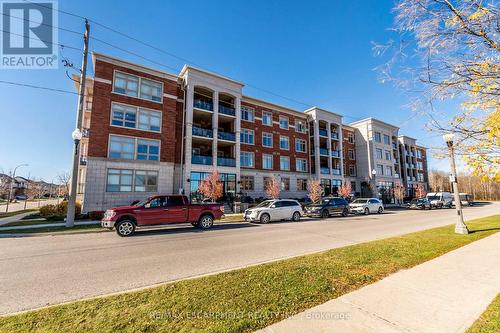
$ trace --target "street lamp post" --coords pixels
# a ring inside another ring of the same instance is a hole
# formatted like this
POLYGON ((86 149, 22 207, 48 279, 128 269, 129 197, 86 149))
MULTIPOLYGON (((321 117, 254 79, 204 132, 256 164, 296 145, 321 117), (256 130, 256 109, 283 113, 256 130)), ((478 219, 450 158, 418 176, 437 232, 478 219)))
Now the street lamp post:
POLYGON ((68 205, 66 220, 66 227, 74 227, 75 209, 76 203, 78 171, 79 161, 79 145, 82 138, 82 133, 78 127, 72 133, 72 138, 74 142, 74 151, 72 171, 71 185, 70 189, 68 205))
POLYGON ((372 172, 374 187, 374 191, 375 191, 374 195, 377 199, 378 197, 378 190, 376 181, 376 177, 377 171, 376 169, 372 169, 371 174, 372 172))
POLYGON ((8 212, 9 205, 12 195, 13 188, 13 184, 15 180, 15 175, 18 168, 24 166, 28 166, 28 164, 21 164, 17 166, 14 169, 10 183, 9 192, 9 194, 7 200, 6 208, 6 212, 8 212))
POLYGON ((455 233, 464 234, 468 234, 469 230, 464 222, 463 218, 461 201, 459 193, 456 171, 456 168, 453 143, 454 137, 454 133, 448 133, 442 136, 447 145, 450 157, 451 174, 450 178, 454 194, 454 198, 457 214, 457 221, 455 227, 455 233))

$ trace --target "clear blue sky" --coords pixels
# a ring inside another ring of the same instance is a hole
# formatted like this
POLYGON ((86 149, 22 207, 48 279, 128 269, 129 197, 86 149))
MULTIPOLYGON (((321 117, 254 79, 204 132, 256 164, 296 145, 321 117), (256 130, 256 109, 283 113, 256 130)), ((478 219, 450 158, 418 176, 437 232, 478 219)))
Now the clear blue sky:
MULTIPOLYGON (((403 106, 408 102, 406 95, 391 85, 378 83, 374 68, 384 61, 373 55, 371 41, 385 41, 394 37, 389 30, 393 20, 391 9, 394 1, 379 0, 363 1, 167 1, 80 1, 59 1, 59 9, 88 17, 155 45, 205 68, 258 87, 342 114, 347 122, 371 116, 401 126, 400 132, 417 138, 420 143, 427 146, 442 145, 440 138, 429 134, 424 128, 425 118, 417 117, 407 121, 413 114, 403 106)), ((63 170, 70 170, 72 143, 70 136, 74 126, 77 96, 0 84, 0 171, 7 172, 19 163, 30 163, 19 172, 49 181, 63 170)), ((0 71, 0 79, 75 91, 73 84, 66 76, 64 67, 60 66, 59 70, 0 71)), ((91 35, 180 70, 184 62, 143 46, 95 25, 91 25, 91 35)), ((89 50, 108 54, 167 71, 172 71, 92 40, 89 50)), ((306 107, 246 86, 244 93, 303 111, 306 107)), ((81 19, 59 13, 59 26, 83 32, 83 23, 81 19)), ((82 45, 81 36, 59 31, 59 43, 77 47, 82 45)), ((66 49, 62 54, 79 66, 81 56, 78 51, 66 49)), ((447 162, 431 159, 430 167, 446 169, 447 162)))

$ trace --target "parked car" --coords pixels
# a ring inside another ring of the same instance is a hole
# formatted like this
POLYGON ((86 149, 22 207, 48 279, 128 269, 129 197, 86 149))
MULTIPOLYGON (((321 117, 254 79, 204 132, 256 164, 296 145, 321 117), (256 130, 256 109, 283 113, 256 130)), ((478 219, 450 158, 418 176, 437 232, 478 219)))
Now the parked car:
POLYGON ((27 200, 28 198, 28 196, 24 194, 18 194, 20 195, 16 195, 15 198, 17 200, 27 200))
POLYGON ((434 208, 442 208, 444 207, 451 208, 452 204, 453 196, 450 192, 437 192, 433 193, 428 193, 426 197, 434 208))
POLYGON ((352 213, 359 214, 363 214, 367 215, 371 213, 375 213, 376 212, 380 214, 383 213, 384 209, 383 203, 379 199, 375 198, 358 198, 352 202, 349 206, 352 213))
POLYGON ((136 227, 164 225, 175 223, 190 223, 194 226, 204 229, 212 228, 214 220, 220 219, 224 217, 224 206, 220 204, 190 204, 186 196, 176 195, 154 195, 134 205, 117 207, 107 210, 101 222, 102 227, 110 229, 115 228, 118 235, 123 237, 132 235, 135 231, 136 227))
POLYGON ((428 198, 424 197, 425 198, 418 198, 412 199, 410 203, 408 204, 408 208, 413 209, 423 209, 421 210, 430 209, 428 210, 432 209, 432 205, 428 198))
POLYGON ((317 216, 322 218, 326 218, 332 215, 348 216, 349 212, 349 203, 345 199, 338 197, 324 197, 319 203, 307 205, 305 208, 305 215, 312 217, 317 216))
MULTIPOLYGON (((471 195, 467 193, 459 193, 461 204, 463 206, 473 206, 473 204, 474 204, 472 195, 471 195)), ((451 203, 451 206, 455 206, 455 202, 454 199, 451 203)))
POLYGON ((244 215, 245 221, 255 222, 257 221, 264 224, 273 221, 286 220, 299 221, 303 213, 302 208, 298 201, 289 199, 275 199, 271 200, 266 200, 252 208, 245 210, 244 215))

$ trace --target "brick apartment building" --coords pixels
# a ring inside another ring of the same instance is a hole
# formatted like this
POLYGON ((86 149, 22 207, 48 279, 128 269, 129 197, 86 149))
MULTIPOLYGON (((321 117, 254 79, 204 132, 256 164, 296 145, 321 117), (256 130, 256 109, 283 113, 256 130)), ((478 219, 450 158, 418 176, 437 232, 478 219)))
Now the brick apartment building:
POLYGON ((155 193, 184 193, 194 199, 200 198, 197 191, 200 181, 215 167, 218 171, 224 186, 224 201, 230 202, 240 195, 256 198, 265 196, 264 189, 271 176, 275 175, 281 183, 281 196, 291 198, 304 198, 307 194, 307 184, 310 179, 319 179, 327 194, 335 194, 343 182, 350 182, 354 196, 360 194, 371 180, 380 188, 389 188, 398 181, 404 183, 411 197, 415 184, 423 184, 427 189, 427 168, 425 148, 417 145, 415 139, 398 135, 398 127, 371 118, 347 125, 342 123, 342 115, 315 107, 303 112, 244 95, 244 83, 186 65, 178 75, 164 72, 94 52, 92 56, 95 76, 87 80, 78 183, 78 192, 85 211, 97 211, 138 200, 155 193), (386 131, 391 140, 385 147, 392 159, 379 159, 379 146, 384 146, 386 131), (382 172, 376 176, 370 171, 382 165, 382 172), (382 127, 384 134, 376 130, 376 126, 382 127))

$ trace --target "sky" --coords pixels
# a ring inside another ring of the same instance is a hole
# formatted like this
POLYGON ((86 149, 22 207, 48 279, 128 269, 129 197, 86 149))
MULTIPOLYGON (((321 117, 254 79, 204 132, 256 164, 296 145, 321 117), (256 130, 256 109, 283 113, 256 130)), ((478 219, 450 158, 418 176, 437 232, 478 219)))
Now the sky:
MULTIPOLYGON (((177 74, 186 62, 229 77, 249 85, 244 88, 244 94, 303 111, 311 104, 344 115, 344 124, 367 117, 373 117, 400 126, 400 133, 416 137, 420 144, 429 147, 443 146, 441 138, 428 132, 424 126, 427 120, 424 116, 415 116, 407 107, 408 95, 391 84, 380 84, 375 68, 385 61, 373 54, 373 42, 384 42, 396 36, 389 29, 393 24, 393 1, 379 0, 351 1, 221 1, 187 1, 161 0, 129 1, 65 0, 58 3, 59 10, 83 16, 155 46, 176 57, 142 45, 91 22, 90 51, 102 53, 177 74), (92 36, 156 62, 156 64, 95 40, 92 36)), ((75 127, 77 95, 0 84, 0 172, 8 172, 20 163, 29 163, 28 167, 20 168, 16 174, 52 181, 59 173, 70 170, 73 143, 70 135, 75 127)), ((0 70, 0 80, 10 81, 70 91, 75 91, 74 84, 66 75, 74 72, 60 64, 58 69, 42 70, 0 70)), ((83 32, 84 24, 81 18, 58 13, 58 27, 83 32)), ((83 46, 82 35, 59 30, 58 43, 78 48, 83 46)), ((64 48, 58 53, 78 68, 81 63, 81 51, 64 48)), ((431 158, 429 168, 447 170, 448 161, 431 158)), ((92 65, 88 74, 92 75, 92 65)))

